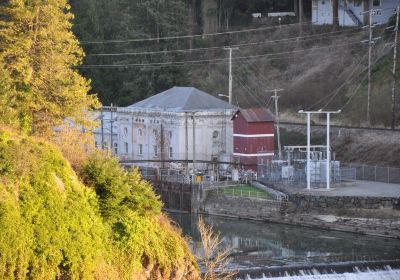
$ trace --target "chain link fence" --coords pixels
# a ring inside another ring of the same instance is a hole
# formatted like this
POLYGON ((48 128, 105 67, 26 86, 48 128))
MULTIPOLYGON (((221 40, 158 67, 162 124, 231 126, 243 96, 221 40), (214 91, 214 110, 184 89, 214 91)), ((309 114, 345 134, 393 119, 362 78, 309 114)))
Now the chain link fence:
POLYGON ((392 167, 386 167, 361 164, 347 163, 342 164, 347 168, 354 169, 355 175, 355 179, 358 180, 374 181, 379 182, 396 184, 400 184, 400 168, 392 167))

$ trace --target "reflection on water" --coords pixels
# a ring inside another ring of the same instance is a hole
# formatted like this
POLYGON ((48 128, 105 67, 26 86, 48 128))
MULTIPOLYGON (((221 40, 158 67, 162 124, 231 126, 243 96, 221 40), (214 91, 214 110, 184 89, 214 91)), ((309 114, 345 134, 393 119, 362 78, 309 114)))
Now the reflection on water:
MULTIPOLYGON (((308 265, 319 263, 331 263, 354 262, 389 260, 400 259, 400 240, 387 239, 354 234, 310 229, 301 227, 267 223, 218 217, 206 216, 204 221, 208 224, 213 224, 214 230, 220 233, 225 245, 231 247, 234 266, 238 268, 246 268, 283 266, 308 265)), ((192 238, 191 246, 194 253, 201 254, 200 240, 196 225, 197 217, 186 214, 169 214, 181 227, 184 234, 192 238)))

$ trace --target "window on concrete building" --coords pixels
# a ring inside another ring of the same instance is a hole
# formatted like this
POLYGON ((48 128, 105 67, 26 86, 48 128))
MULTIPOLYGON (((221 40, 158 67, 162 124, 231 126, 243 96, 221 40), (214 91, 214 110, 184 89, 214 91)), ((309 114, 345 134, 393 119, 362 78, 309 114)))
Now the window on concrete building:
POLYGON ((99 142, 95 141, 95 147, 98 148, 98 143, 99 142))
POLYGON ((172 139, 172 131, 169 131, 169 138, 172 139))
POLYGON ((126 127, 124 127, 124 135, 126 136, 128 133, 128 128, 126 127))
POLYGON ((213 132, 212 136, 213 138, 214 139, 218 138, 219 134, 220 133, 216 130, 214 131, 213 132))
POLYGON ((124 144, 125 148, 125 153, 128 154, 129 150, 129 145, 126 141, 124 144))
POLYGON ((113 147, 114 149, 114 154, 118 154, 118 143, 114 143, 113 147))
POLYGON ((169 157, 172 158, 173 156, 173 148, 171 147, 169 147, 169 157))
POLYGON ((142 129, 138 129, 138 132, 139 136, 142 136, 142 129))
POLYGON ((153 148, 155 157, 156 155, 157 157, 158 153, 157 145, 154 145, 153 148))
POLYGON ((143 153, 143 149, 142 144, 139 144, 139 154, 142 155, 143 153))
POLYGON ((354 0, 354 6, 356 7, 360 7, 362 5, 362 1, 364 0, 354 0))
POLYGON ((373 6, 375 6, 376 7, 381 5, 381 1, 379 0, 373 0, 373 6))
POLYGON ((104 149, 102 150, 108 150, 108 142, 103 142, 102 148, 104 149))

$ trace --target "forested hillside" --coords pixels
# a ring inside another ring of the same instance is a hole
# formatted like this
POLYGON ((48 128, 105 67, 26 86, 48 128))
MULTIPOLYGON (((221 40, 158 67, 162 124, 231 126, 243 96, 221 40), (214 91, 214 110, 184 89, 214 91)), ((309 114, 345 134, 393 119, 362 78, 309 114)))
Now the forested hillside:
MULTIPOLYGON (((238 50, 233 50, 233 79, 234 103, 242 107, 261 106, 268 104, 270 94, 265 91, 274 87, 285 88, 280 101, 285 112, 295 112, 299 109, 317 109, 322 108, 343 109, 342 123, 363 124, 366 118, 368 46, 360 42, 368 38, 368 28, 334 28, 330 26, 315 26, 309 23, 310 1, 303 1, 304 13, 303 24, 298 24, 298 17, 283 17, 280 26, 277 18, 265 18, 266 12, 283 11, 294 11, 297 1, 271 1, 267 0, 241 1, 186 1, 182 0, 162 1, 151 0, 141 1, 107 1, 81 0, 71 2, 75 15, 75 31, 86 53, 84 64, 80 71, 92 81, 94 90, 105 104, 125 106, 176 85, 193 85, 215 95, 220 93, 227 94, 228 86, 228 52, 223 46, 238 46, 238 50), (251 13, 260 12, 264 17, 260 20, 253 19, 251 13), (231 31, 257 29, 252 31, 238 32, 231 31)), ((385 30, 386 26, 375 26, 373 30, 373 36, 382 38, 373 45, 372 57, 373 65, 371 104, 371 120, 374 125, 389 125, 391 120, 390 110, 391 102, 391 80, 393 31, 385 30)))

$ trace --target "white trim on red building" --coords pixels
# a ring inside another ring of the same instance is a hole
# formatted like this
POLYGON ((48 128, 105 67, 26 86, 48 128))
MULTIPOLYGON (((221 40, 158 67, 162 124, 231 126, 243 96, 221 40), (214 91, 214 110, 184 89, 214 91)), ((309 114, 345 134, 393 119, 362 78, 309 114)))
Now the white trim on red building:
POLYGON ((252 138, 271 137, 274 137, 274 134, 233 134, 234 137, 252 138))
POLYGON ((252 154, 238 153, 234 153, 234 156, 252 157, 265 156, 274 156, 274 153, 262 153, 252 154))

